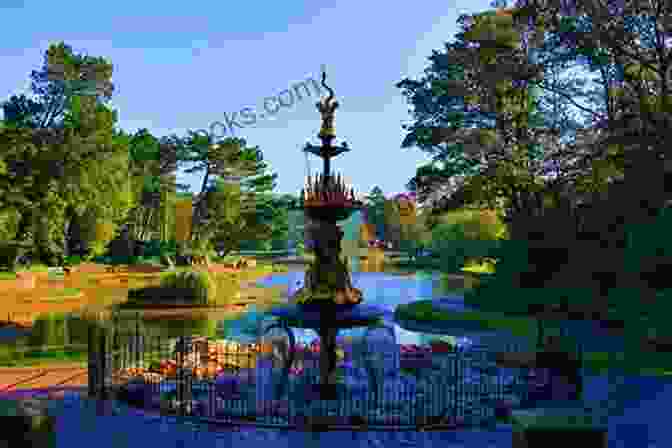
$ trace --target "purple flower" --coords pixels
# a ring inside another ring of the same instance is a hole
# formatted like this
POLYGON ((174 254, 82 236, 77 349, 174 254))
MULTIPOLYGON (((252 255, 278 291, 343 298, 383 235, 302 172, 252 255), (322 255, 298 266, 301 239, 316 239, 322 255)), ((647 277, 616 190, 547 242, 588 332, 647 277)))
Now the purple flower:
POLYGON ((218 395, 223 398, 226 399, 238 394, 240 391, 240 379, 238 376, 226 373, 222 373, 217 376, 215 383, 215 389, 218 395))

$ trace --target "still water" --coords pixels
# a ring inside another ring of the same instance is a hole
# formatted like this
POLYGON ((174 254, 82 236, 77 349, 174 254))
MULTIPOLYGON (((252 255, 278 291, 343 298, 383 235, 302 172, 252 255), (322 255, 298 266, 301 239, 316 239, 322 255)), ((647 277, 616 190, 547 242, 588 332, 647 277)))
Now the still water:
MULTIPOLYGON (((404 272, 397 270, 382 272, 364 272, 351 264, 353 269, 352 278, 353 285, 363 291, 365 303, 384 308, 386 324, 394 329, 396 341, 400 344, 427 344, 430 340, 443 336, 466 337, 473 343, 487 343, 482 339, 491 339, 494 333, 474 333, 457 328, 447 335, 405 330, 393 321, 393 313, 396 306, 417 300, 436 298, 453 295, 473 285, 473 279, 445 275, 438 272, 426 271, 404 272)), ((136 324, 142 333, 172 340, 183 334, 200 335, 246 343, 256 342, 259 329, 270 325, 273 319, 268 313, 269 307, 257 304, 248 306, 244 311, 234 314, 205 311, 188 315, 160 316, 141 315, 139 321, 134 318, 136 314, 121 319, 120 324, 124 331, 135 330, 136 324)), ((50 313, 35 320, 31 336, 11 343, 0 343, 0 357, 9 356, 14 347, 32 347, 76 344, 87 346, 87 320, 79 313, 50 313)), ((300 287, 304 279, 303 267, 291 267, 290 272, 270 275, 256 282, 258 286, 280 289, 284 292, 283 296, 289 297, 300 287)), ((311 343, 318 336, 311 330, 293 329, 297 342, 311 343)), ((339 336, 351 336, 356 338, 364 335, 365 328, 339 331, 339 336)))
MULTIPOLYGON (((380 307, 385 310, 384 321, 394 329, 397 343, 404 344, 424 344, 437 335, 414 332, 406 330, 394 323, 393 314, 397 305, 404 304, 418 300, 436 298, 452 294, 464 286, 464 280, 444 276, 437 272, 420 271, 412 274, 386 273, 382 272, 355 272, 351 274, 353 286, 363 291, 365 303, 380 307)), ((250 343, 253 339, 252 330, 261 319, 268 319, 267 313, 251 310, 239 320, 242 325, 229 325, 229 337, 250 343)), ((304 280, 304 272, 290 272, 285 274, 276 274, 257 281, 258 285, 267 287, 276 286, 281 286, 286 289, 287 296, 293 295, 301 286, 304 280)), ((297 342, 309 343, 317 337, 316 333, 310 329, 293 329, 297 342)), ((357 328, 339 331, 339 335, 357 337, 363 336, 366 328, 357 328)), ((454 336, 462 336, 457 331, 454 336)))

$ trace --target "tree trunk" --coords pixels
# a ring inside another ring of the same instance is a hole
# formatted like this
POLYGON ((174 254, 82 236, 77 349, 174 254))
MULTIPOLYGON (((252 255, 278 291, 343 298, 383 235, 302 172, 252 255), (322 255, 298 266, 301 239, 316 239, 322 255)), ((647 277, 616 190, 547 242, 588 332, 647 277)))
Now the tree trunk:
POLYGON ((64 225, 64 235, 63 254, 65 258, 71 255, 70 238, 71 217, 66 211, 66 215, 64 225))
POLYGON ((17 240, 28 240, 28 234, 33 232, 32 213, 29 209, 24 210, 26 211, 21 212, 19 222, 17 226, 17 230, 16 237, 17 240))

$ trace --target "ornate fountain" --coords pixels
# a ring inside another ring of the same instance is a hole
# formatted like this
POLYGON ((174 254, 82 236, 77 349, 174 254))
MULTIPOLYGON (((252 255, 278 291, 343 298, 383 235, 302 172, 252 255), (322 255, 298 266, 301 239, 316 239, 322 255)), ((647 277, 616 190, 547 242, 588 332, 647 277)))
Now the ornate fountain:
POLYGON ((313 179, 308 175, 306 186, 301 192, 300 198, 306 221, 305 231, 306 249, 312 249, 315 255, 315 260, 306 272, 304 287, 299 290, 293 298, 299 304, 324 304, 331 302, 340 305, 353 305, 362 302, 362 292, 352 286, 347 265, 341 258, 341 243, 344 233, 336 223, 350 217, 353 212, 362 208, 362 203, 355 198, 354 189, 347 186, 340 174, 336 176, 330 172, 330 159, 348 151, 347 142, 338 147, 331 144, 335 138, 334 115, 339 103, 334 100, 334 92, 325 82, 327 73, 323 73, 322 85, 331 94, 317 103, 317 107, 322 116, 322 125, 318 136, 323 143, 319 146, 307 144, 303 150, 323 158, 323 173, 313 179))
MULTIPOLYGON (((318 136, 322 143, 319 147, 307 143, 303 152, 309 152, 323 158, 323 173, 313 178, 308 176, 305 188, 301 190, 301 204, 305 218, 305 248, 314 251, 315 259, 305 273, 304 286, 290 298, 290 305, 278 308, 270 313, 280 319, 266 329, 265 333, 274 328, 284 329, 288 334, 290 348, 285 368, 286 373, 294 361, 294 337, 289 327, 312 329, 318 333, 321 342, 320 357, 320 390, 322 398, 331 399, 335 393, 336 337, 339 330, 364 326, 370 329, 382 326, 383 310, 378 307, 362 304, 362 291, 353 287, 347 263, 341 257, 341 243, 344 233, 336 223, 348 218, 364 204, 355 198, 354 189, 346 185, 341 175, 331 174, 330 159, 350 150, 344 141, 339 147, 333 144, 335 138, 334 113, 339 104, 334 99, 334 92, 326 83, 326 73, 322 73, 322 85, 330 94, 316 104, 322 118, 321 127, 318 136)), ((390 327, 386 327, 393 337, 395 333, 390 327)))

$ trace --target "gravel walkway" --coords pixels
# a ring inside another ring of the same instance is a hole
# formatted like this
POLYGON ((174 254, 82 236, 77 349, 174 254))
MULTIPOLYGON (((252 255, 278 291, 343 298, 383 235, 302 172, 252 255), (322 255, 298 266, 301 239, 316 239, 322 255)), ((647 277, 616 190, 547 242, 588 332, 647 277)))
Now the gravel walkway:
MULTIPOLYGON (((141 411, 110 403, 100 406, 88 399, 81 399, 79 394, 67 393, 47 400, 48 413, 56 418, 57 446, 86 446, 90 444, 100 448, 138 445, 138 442, 156 443, 163 447, 252 447, 264 442, 280 442, 284 446, 332 447, 339 446, 388 448, 438 446, 450 448, 466 447, 503 448, 512 447, 512 429, 510 425, 498 425, 494 430, 464 430, 421 433, 408 431, 400 432, 361 432, 335 431, 319 434, 288 430, 267 429, 251 427, 215 428, 181 422, 174 417, 148 416, 141 411)), ((585 378, 585 404, 597 411, 598 417, 606 419, 608 427, 608 447, 613 448, 627 448, 634 447, 657 448, 672 446, 667 420, 667 410, 672 399, 672 379, 648 377, 623 377, 591 376, 585 378)), ((35 390, 0 394, 0 399, 35 396, 35 390)))
POLYGON ((48 413, 56 418, 57 446, 95 446, 99 448, 116 448, 122 446, 138 446, 144 443, 167 448, 178 447, 258 447, 260 443, 281 442, 282 446, 323 447, 349 446, 382 448, 439 446, 447 448, 469 447, 498 448, 512 447, 511 425, 499 425, 496 429, 485 431, 477 430, 437 431, 421 433, 411 431, 395 432, 366 432, 332 431, 324 433, 313 433, 301 431, 258 428, 245 426, 230 428, 209 428, 205 425, 198 425, 181 422, 175 417, 149 416, 140 411, 109 403, 100 404, 71 395, 61 399, 48 401, 48 413))

